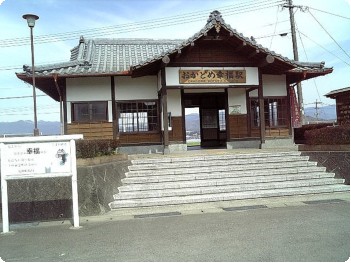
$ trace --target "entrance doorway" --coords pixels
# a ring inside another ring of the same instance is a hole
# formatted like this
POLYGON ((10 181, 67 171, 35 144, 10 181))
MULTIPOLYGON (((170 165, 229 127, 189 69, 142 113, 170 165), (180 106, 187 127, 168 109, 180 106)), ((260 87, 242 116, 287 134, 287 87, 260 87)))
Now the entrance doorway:
POLYGON ((226 146, 227 136, 227 121, 226 98, 225 93, 206 93, 196 94, 184 93, 183 97, 183 101, 184 111, 185 113, 185 109, 198 109, 199 120, 200 142, 200 146, 203 148, 220 148, 226 146))
POLYGON ((199 107, 195 107, 191 108, 185 108, 185 124, 186 138, 186 142, 188 149, 197 149, 200 147, 201 143, 200 121, 200 117, 199 112, 200 112, 199 107))

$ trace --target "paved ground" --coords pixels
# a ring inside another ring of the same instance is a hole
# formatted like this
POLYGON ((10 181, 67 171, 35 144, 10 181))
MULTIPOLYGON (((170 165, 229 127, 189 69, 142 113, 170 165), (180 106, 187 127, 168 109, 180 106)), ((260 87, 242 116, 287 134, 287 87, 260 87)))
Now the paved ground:
POLYGON ((136 211, 125 211, 121 213, 112 213, 102 216, 81 218, 82 229, 71 230, 68 222, 57 222, 34 224, 11 225, 14 234, 0 235, 0 257, 5 261, 346 261, 350 254, 350 212, 349 193, 345 194, 322 195, 286 198, 248 200, 244 202, 221 203, 216 205, 185 207, 176 207, 166 210, 138 210, 140 218, 135 219, 136 211), (152 217, 150 213, 167 213, 173 211, 173 216, 152 217), (232 211, 223 211, 223 207, 227 208, 232 211))

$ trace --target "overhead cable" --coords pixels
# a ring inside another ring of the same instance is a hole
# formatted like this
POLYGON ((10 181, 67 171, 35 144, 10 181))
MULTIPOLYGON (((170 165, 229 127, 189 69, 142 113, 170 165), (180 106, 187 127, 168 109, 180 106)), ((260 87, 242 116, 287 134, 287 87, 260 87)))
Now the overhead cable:
MULTIPOLYGON (((34 43, 39 44, 76 39, 77 35, 94 36, 92 37, 110 35, 113 33, 124 33, 144 30, 169 26, 193 22, 203 20, 204 15, 204 11, 199 12, 195 12, 182 15, 167 17, 158 19, 148 20, 141 22, 117 25, 99 28, 90 29, 70 32, 37 36, 34 43)), ((262 1, 254 1, 246 2, 246 4, 237 5, 234 7, 226 7, 221 13, 228 16, 236 14, 251 12, 266 9, 277 5, 283 2, 282 0, 273 1, 269 0, 264 0, 262 1)), ((0 42, 0 47, 6 47, 28 45, 29 43, 29 38, 14 38, 12 39, 5 39, 0 42)))
POLYGON ((323 26, 309 10, 308 11, 310 14, 315 20, 322 28, 329 36, 335 43, 346 55, 347 56, 350 58, 350 56, 338 43, 331 35, 323 26))
POLYGON ((333 56, 335 57, 347 65, 350 66, 350 64, 339 57, 333 53, 328 50, 317 42, 312 39, 302 32, 303 31, 298 30, 302 35, 317 45, 333 56))

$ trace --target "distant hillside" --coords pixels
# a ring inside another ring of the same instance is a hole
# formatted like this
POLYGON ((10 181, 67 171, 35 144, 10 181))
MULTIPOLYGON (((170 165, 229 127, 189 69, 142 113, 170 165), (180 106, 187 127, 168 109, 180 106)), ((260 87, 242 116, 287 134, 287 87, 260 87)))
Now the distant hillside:
MULTIPOLYGON (((19 121, 15 122, 0 122, 0 134, 1 138, 4 134, 18 134, 16 135, 24 134, 28 134, 33 133, 34 126, 33 121, 19 121)), ((56 135, 60 133, 60 122, 40 121, 38 123, 38 127, 40 131, 43 135, 56 135)), ((318 121, 332 121, 336 120, 336 105, 331 105, 329 106, 319 107, 318 112, 318 121)), ((200 132, 199 118, 199 114, 195 113, 187 114, 185 119, 187 132, 188 131, 200 132)), ((316 121, 316 109, 313 107, 306 107, 305 110, 305 114, 307 121, 316 121)))
POLYGON ((200 128, 199 115, 198 113, 192 113, 185 116, 185 120, 186 130, 189 131, 200 132, 200 128))
MULTIPOLYGON (((330 106, 319 107, 318 110, 318 120, 332 120, 332 121, 336 120, 337 116, 336 115, 336 105, 328 105, 330 106)), ((305 108, 305 116, 316 118, 316 111, 315 107, 309 107, 305 108)))
MULTIPOLYGON (((5 134, 13 134, 20 135, 33 133, 34 125, 33 121, 19 121, 15 122, 0 122, 0 133, 1 137, 5 134)), ((60 134, 60 122, 40 121, 38 123, 38 130, 39 128, 41 134, 46 135, 55 135, 60 134)))

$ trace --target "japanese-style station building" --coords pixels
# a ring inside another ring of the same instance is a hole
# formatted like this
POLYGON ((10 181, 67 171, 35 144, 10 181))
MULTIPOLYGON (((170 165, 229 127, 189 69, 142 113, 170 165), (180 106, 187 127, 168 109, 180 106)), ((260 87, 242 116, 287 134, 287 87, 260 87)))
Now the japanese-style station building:
MULTIPOLYGON (((324 62, 316 63, 305 63, 291 60, 257 44, 253 37, 247 38, 225 23, 219 11, 214 11, 210 15, 204 28, 186 40, 118 39, 87 39, 80 37, 79 44, 71 50, 71 56, 68 62, 35 67, 36 87, 60 103, 65 134, 83 134, 85 139, 116 139, 120 141, 121 149, 130 152, 180 151, 187 150, 186 143, 185 108, 199 108, 201 136, 201 146, 236 148, 260 148, 272 141, 292 141, 292 128, 299 120, 299 111, 294 90, 295 85, 302 81, 331 73, 333 69, 324 67, 324 62)), ((17 73, 17 77, 26 82, 32 83, 32 68, 24 65, 24 72, 17 73)))

